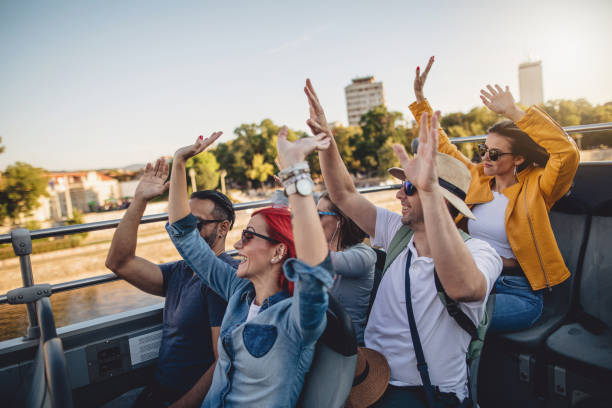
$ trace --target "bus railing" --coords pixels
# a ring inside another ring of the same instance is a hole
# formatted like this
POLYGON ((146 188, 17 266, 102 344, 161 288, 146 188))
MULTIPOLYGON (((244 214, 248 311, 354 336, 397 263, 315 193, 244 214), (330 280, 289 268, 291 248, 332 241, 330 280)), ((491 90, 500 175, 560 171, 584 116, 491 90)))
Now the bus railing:
MULTIPOLYGON (((39 298, 53 294, 87 287, 110 282, 121 279, 112 273, 51 285, 34 285, 30 256, 32 249, 31 240, 66 235, 116 228, 121 220, 117 219, 91 223, 56 227, 32 231, 25 229, 17 229, 8 234, 0 234, 0 244, 12 243, 16 255, 20 257, 23 286, 0 296, 0 304, 26 304, 28 313, 29 325, 26 338, 38 338, 38 327, 33 299, 39 298)), ((612 122, 564 127, 565 131, 570 134, 612 130, 612 122)), ((272 200, 260 200, 246 203, 239 203, 234 205, 235 211, 264 207, 272 204, 272 200)), ((450 139, 454 144, 485 141, 487 135, 477 135, 450 139)), ((364 194, 397 189, 399 185, 390 185, 360 188, 359 192, 364 194)), ((167 221, 168 213, 142 216, 141 224, 167 221)), ((230 256, 236 251, 229 251, 230 256)))

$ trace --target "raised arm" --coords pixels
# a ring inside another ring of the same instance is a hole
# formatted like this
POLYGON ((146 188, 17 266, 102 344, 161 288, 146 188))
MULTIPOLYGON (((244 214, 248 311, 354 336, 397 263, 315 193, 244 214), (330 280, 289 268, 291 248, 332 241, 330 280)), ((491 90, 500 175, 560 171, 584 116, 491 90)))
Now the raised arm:
POLYGON ((436 112, 431 121, 431 127, 427 126, 427 114, 423 114, 421 122, 418 154, 411 161, 402 145, 394 145, 394 149, 403 167, 406 177, 416 188, 423 207, 424 222, 428 245, 440 280, 446 292, 452 299, 463 302, 483 300, 487 292, 487 282, 485 276, 478 268, 470 252, 459 233, 450 215, 438 181, 438 175, 436 165, 438 126, 440 113, 436 112))
POLYGON ((522 111, 516 104, 508 86, 503 90, 497 83, 495 87, 488 85, 486 90, 481 90, 481 99, 486 106, 493 111, 513 121, 517 126, 531 137, 534 141, 548 152, 550 156, 540 180, 539 187, 546 201, 549 208, 569 190, 580 161, 578 148, 572 138, 547 114, 537 106, 530 107, 527 112, 522 111))
MULTIPOLYGON (((433 115, 433 110, 424 95, 424 86, 430 70, 434 62, 434 57, 432 56, 429 60, 425 69, 422 73, 419 66, 418 68, 417 66, 414 83, 414 89, 416 100, 416 102, 412 103, 409 107, 417 123, 419 123, 423 113, 427 113, 430 119, 433 115)), ((451 143, 443 128, 439 128, 438 133, 438 151, 452 156, 463 162, 469 169, 474 165, 470 159, 465 156, 455 145, 451 143)))
MULTIPOLYGON (((328 297, 327 290, 333 282, 333 270, 328 253, 328 247, 311 192, 307 194, 306 190, 289 194, 289 203, 292 214, 292 227, 297 259, 289 259, 284 266, 284 270, 287 277, 295 283, 292 307, 292 314, 295 325, 306 343, 315 342, 323 331, 326 323, 325 315, 328 303, 328 297)), ((282 127, 279 133, 277 146, 280 167, 285 175, 291 173, 292 169, 304 168, 306 156, 315 149, 324 149, 329 147, 330 137, 324 133, 311 137, 302 138, 292 143, 287 140, 287 127, 282 127)), ((294 185, 296 179, 290 176, 282 181, 286 190, 294 185)), ((307 181, 310 176, 309 171, 299 170, 300 175, 295 177, 304 177, 307 181)))
POLYGON ((336 205, 363 230, 374 238, 376 222, 376 207, 358 192, 348 171, 340 155, 331 130, 327 122, 324 111, 309 79, 308 78, 304 90, 307 96, 309 104, 310 116, 307 123, 314 134, 324 133, 330 137, 330 146, 325 150, 319 150, 319 157, 320 165, 325 184, 331 198, 336 205))
POLYGON ((197 218, 191 214, 188 202, 185 172, 185 161, 208 148, 223 132, 216 132, 207 138, 200 136, 193 145, 183 147, 176 152, 173 160, 168 207, 169 211, 169 223, 167 229, 173 243, 182 257, 195 272, 200 279, 226 300, 242 285, 246 284, 245 280, 236 277, 235 269, 216 257, 212 250, 200 235, 196 227, 197 223, 197 218))
POLYGON ((162 271, 158 265, 135 255, 138 229, 148 201, 161 194, 168 188, 169 184, 166 180, 168 176, 169 168, 164 159, 158 159, 153 166, 149 162, 145 168, 144 173, 136 189, 134 197, 115 232, 112 241, 106 260, 106 266, 117 275, 143 291, 151 294, 160 296, 164 296, 162 271))

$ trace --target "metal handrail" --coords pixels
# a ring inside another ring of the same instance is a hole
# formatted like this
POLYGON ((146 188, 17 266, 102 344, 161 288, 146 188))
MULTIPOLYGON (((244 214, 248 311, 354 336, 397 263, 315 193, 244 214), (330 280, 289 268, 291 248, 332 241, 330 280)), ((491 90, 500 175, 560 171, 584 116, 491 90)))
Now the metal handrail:
MULTIPOLYGON (((37 239, 63 235, 68 235, 99 230, 109 229, 117 227, 122 219, 116 219, 85 224, 81 224, 43 229, 30 232, 31 239, 37 239)), ((52 293, 58 293, 62 292, 110 282, 121 279, 112 273, 83 279, 65 282, 52 285, 52 293)), ((612 130, 612 122, 603 123, 563 127, 567 133, 581 133, 599 131, 612 130)), ((245 203, 234 204, 234 210, 239 211, 267 206, 273 204, 272 200, 267 199, 245 203)), ((359 188, 358 191, 363 194, 397 189, 399 185, 395 184, 391 185, 359 188)), ((142 224, 167 221, 168 217, 167 213, 143 216, 140 223, 142 224)), ((453 143, 462 143, 484 141, 487 135, 475 135, 477 136, 459 137, 449 139, 453 143)), ((11 234, 2 234, 0 237, 0 244, 11 242, 11 234)), ((0 296, 0 304, 4 304, 8 302, 7 295, 4 294, 0 296)), ((229 251, 230 256, 235 251, 229 251)))

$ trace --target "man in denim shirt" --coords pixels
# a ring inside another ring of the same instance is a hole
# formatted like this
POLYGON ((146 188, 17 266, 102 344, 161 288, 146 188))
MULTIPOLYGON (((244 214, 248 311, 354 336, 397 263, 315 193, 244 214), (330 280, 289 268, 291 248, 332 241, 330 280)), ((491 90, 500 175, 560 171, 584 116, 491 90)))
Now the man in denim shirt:
MULTIPOLYGON (((159 159, 153 167, 148 165, 138 186, 133 200, 115 233, 106 264, 116 274, 145 292, 165 297, 162 336, 155 378, 140 395, 134 406, 163 406, 176 401, 182 406, 199 407, 210 385, 216 357, 216 346, 220 328, 227 303, 199 280, 184 261, 180 261, 157 265, 135 255, 138 226, 148 201, 162 193, 167 187, 168 165, 159 159)), ((224 252, 226 235, 233 223, 235 217, 230 199, 215 191, 207 190, 195 192, 190 202, 190 208, 197 220, 198 232, 218 257, 232 267, 236 268, 238 262, 224 252)))

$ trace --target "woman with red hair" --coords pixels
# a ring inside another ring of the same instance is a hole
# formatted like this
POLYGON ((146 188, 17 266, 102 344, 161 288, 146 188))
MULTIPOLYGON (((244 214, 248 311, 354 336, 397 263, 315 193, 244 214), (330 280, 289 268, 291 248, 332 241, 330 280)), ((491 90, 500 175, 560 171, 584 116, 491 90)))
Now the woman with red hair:
POLYGON ((205 139, 201 136, 194 144, 180 149, 175 153, 170 187, 168 232, 174 244, 187 263, 206 284, 229 302, 222 324, 218 348, 219 357, 212 382, 202 407, 230 406, 295 406, 314 355, 316 342, 325 329, 328 300, 327 290, 333 282, 333 272, 325 237, 312 196, 312 182, 305 156, 314 150, 328 148, 330 140, 324 135, 300 139, 292 143, 287 140, 287 127, 282 127, 278 137, 278 154, 281 170, 280 175, 289 198, 293 219, 287 208, 267 208, 254 212, 239 241, 234 245, 241 260, 237 270, 219 261, 197 232, 197 218, 190 213, 186 194, 185 163, 187 159, 203 151, 222 134, 218 132, 205 139))

